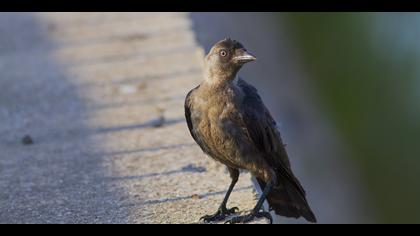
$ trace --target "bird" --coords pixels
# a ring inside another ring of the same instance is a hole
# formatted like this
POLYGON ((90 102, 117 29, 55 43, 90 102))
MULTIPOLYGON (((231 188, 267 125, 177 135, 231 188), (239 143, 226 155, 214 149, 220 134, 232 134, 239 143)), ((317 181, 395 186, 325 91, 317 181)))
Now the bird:
POLYGON ((225 165, 231 177, 231 182, 224 198, 216 213, 204 216, 200 218, 206 223, 224 220, 240 210, 236 207, 228 209, 227 203, 242 170, 248 171, 257 181, 263 191, 255 206, 249 214, 236 216, 225 222, 233 224, 242 223, 247 223, 259 218, 267 218, 272 225, 273 220, 271 214, 262 210, 262 206, 267 199, 270 211, 274 210, 276 214, 284 216, 297 218, 302 217, 315 224, 316 218, 307 201, 305 191, 292 171, 290 162, 278 128, 275 121, 259 95, 257 89, 238 76, 238 72, 245 64, 256 60, 255 56, 248 52, 246 48, 239 42, 229 38, 225 38, 214 45, 205 57, 203 72, 204 78, 200 84, 187 93, 184 105, 187 125, 192 137, 206 155, 225 165))

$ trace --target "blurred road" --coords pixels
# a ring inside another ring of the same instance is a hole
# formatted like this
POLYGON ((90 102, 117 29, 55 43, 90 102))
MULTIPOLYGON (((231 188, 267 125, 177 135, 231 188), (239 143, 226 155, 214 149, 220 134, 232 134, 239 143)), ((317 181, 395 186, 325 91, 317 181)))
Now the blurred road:
MULTIPOLYGON (((196 43, 188 15, 182 13, 3 13, 0 16, 0 89, 0 223, 194 223, 203 215, 215 212, 229 183, 229 177, 223 168, 204 156, 189 135, 183 116, 183 101, 187 91, 200 82, 203 51, 196 43), (33 139, 33 145, 24 145, 21 140, 27 134, 33 139)), ((255 201, 248 175, 243 175, 232 197, 230 206, 239 206, 241 210, 251 209, 255 201)))

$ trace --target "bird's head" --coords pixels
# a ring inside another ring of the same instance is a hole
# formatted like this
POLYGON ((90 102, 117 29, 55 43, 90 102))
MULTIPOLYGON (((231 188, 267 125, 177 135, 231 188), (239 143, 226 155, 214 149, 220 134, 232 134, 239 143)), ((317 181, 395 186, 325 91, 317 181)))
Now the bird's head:
POLYGON ((240 69, 245 63, 250 62, 256 60, 256 57, 247 52, 243 45, 237 41, 228 38, 218 42, 211 49, 205 58, 205 67, 206 79, 213 80, 221 80, 226 81, 233 80, 240 69))

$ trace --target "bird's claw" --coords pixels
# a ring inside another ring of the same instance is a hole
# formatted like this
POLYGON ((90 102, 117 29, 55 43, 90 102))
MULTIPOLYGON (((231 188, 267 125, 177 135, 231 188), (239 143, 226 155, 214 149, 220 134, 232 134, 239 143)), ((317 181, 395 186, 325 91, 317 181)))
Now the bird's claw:
POLYGON ((206 223, 218 221, 224 220, 226 218, 230 215, 235 214, 235 213, 240 210, 236 207, 234 207, 229 209, 225 208, 220 208, 215 214, 211 215, 206 215, 200 218, 200 222, 202 220, 206 223))
POLYGON ((225 222, 225 224, 232 224, 243 223, 247 223, 252 221, 256 218, 263 218, 261 217, 267 218, 270 222, 271 225, 273 222, 273 220, 271 214, 268 212, 261 211, 261 212, 254 213, 254 212, 247 215, 242 216, 238 216, 231 219, 225 222))

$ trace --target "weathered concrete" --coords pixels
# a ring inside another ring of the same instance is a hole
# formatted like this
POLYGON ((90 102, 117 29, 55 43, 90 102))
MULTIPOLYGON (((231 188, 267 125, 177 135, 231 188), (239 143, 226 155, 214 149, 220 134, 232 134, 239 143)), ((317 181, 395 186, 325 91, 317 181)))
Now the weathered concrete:
MULTIPOLYGON (((183 114, 183 101, 187 91, 200 82, 203 51, 196 43, 187 14, 181 13, 1 13, 0 18, 0 88, 0 223, 196 223, 201 215, 215 212, 229 183, 229 178, 224 168, 205 157, 188 133, 183 114), (21 138, 29 134, 34 141, 34 145, 22 145, 21 138)), ((230 202, 230 206, 238 206, 242 209, 250 209, 256 203, 249 176, 245 174, 240 180, 230 202)))

